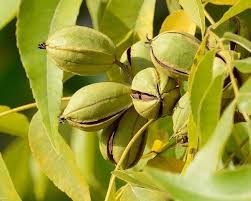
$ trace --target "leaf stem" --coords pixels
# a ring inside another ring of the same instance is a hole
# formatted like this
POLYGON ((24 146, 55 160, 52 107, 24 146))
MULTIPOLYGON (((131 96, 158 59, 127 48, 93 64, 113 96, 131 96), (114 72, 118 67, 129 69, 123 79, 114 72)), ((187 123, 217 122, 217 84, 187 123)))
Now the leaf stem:
POLYGON ((124 189, 122 191, 117 194, 115 200, 119 200, 119 199, 122 195, 125 189, 125 188, 129 186, 128 182, 127 184, 122 187, 124 189))
MULTIPOLYGON (((233 88, 233 90, 235 95, 235 99, 238 100, 239 94, 238 84, 237 83, 232 70, 232 63, 227 60, 227 68, 229 72, 230 78, 233 88)), ((240 111, 242 114, 245 120, 251 128, 251 121, 249 116, 246 112, 240 111)), ((220 44, 220 48, 223 50, 225 50, 224 45, 222 40, 221 39, 218 41, 220 44)), ((230 54, 229 56, 232 61, 232 58, 230 54)))
POLYGON ((240 150, 245 146, 248 141, 249 143, 249 137, 248 137, 244 139, 239 146, 229 157, 226 161, 224 167, 227 168, 232 160, 233 160, 234 156, 236 155, 238 151, 242 151, 240 150))
POLYGON ((247 123, 248 123, 249 127, 251 127, 251 121, 249 116, 246 112, 242 112, 244 118, 247 123))
MULTIPOLYGON (((133 137, 128 144, 122 154, 120 159, 117 164, 114 170, 115 171, 119 170, 120 169, 122 164, 126 158, 127 154, 129 153, 130 149, 135 142, 143 133, 148 126, 152 123, 153 123, 154 119, 151 119, 143 126, 141 128, 133 137)), ((113 185, 114 187, 116 176, 112 174, 109 184, 106 196, 105 201, 109 201, 110 199, 110 197, 112 190, 113 185)))
POLYGON ((232 68, 232 66, 230 62, 228 62, 227 65, 229 72, 230 78, 233 88, 236 99, 239 95, 238 84, 237 86, 236 80, 233 73, 232 68))
MULTIPOLYGON (((0 112, 0 117, 2 117, 6 115, 12 114, 13 113, 22 111, 34 108, 38 107, 37 106, 37 104, 35 103, 31 103, 29 104, 23 105, 9 110, 5 111, 1 113, 0 112)), ((65 101, 69 100, 71 98, 69 97, 63 97, 62 100, 65 101)))
POLYGON ((0 112, 0 117, 2 117, 9 114, 25 110, 31 109, 36 107, 38 105, 35 103, 31 103, 29 104, 23 105, 15 108, 13 109, 8 110, 1 113, 0 112))
POLYGON ((212 25, 214 25, 216 23, 209 13, 208 13, 206 9, 204 7, 204 12, 205 16, 211 24, 212 25))
POLYGON ((126 75, 129 82, 130 84, 132 81, 132 76, 129 70, 127 65, 123 63, 116 59, 115 62, 115 64, 119 66, 126 75))

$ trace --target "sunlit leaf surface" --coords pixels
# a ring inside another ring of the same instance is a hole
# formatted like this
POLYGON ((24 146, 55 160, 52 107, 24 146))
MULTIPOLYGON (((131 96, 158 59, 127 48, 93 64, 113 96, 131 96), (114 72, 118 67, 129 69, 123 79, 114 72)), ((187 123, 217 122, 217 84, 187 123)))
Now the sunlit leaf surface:
POLYGON ((201 0, 180 0, 179 2, 181 6, 182 6, 185 11, 190 17, 199 28, 200 26, 201 32, 203 35, 205 31, 205 17, 203 9, 203 6, 201 0))
POLYGON ((234 16, 237 15, 242 12, 250 8, 251 8, 251 1, 244 0, 240 0, 235 4, 233 5, 235 6, 230 7, 228 11, 224 13, 224 15, 222 17, 214 26, 215 27, 221 24, 229 19, 234 16))
POLYGON ((0 155, 0 190, 0 200, 17 201, 21 201, 21 200, 15 189, 15 188, 11 180, 9 173, 5 164, 2 157, 1 152, 0 155))
MULTIPOLYGON (((3 133, 10 134, 16 136, 22 137, 26 137, 28 133, 29 123, 29 122, 26 116, 22 114, 18 113, 13 113, 0 117, 0 132, 3 133)), ((0 106, 0 113, 3 112, 10 110, 10 108, 6 106, 0 106)))
POLYGON ((30 186, 32 185, 31 179, 29 171, 30 159, 30 151, 27 139, 19 139, 21 138, 17 139, 13 142, 3 151, 2 155, 7 167, 15 187, 19 195, 23 198, 28 194, 30 190, 30 186), (17 171, 17 163, 18 165, 18 170, 20 171, 17 171))
POLYGON ((41 118, 38 112, 33 118, 31 122, 29 133, 29 143, 33 154, 43 171, 53 182, 57 187, 63 191, 70 197, 75 201, 90 201, 89 187, 83 176, 80 172, 80 170, 77 166, 73 153, 70 148, 65 142, 63 138, 58 134, 57 141, 59 148, 59 154, 53 148, 46 133, 46 131, 42 123, 41 118))
POLYGON ((16 14, 19 6, 20 4, 20 0, 0 0, 0 30, 15 17, 16 14))
POLYGON ((168 16, 166 18, 162 25, 160 32, 170 31, 185 32, 194 35, 195 33, 196 28, 196 24, 192 21, 189 15, 183 10, 177 10, 179 11, 175 11, 168 16))
POLYGON ((25 68, 28 77, 30 81, 31 88, 39 110, 40 110, 43 122, 50 140, 54 147, 57 149, 56 140, 55 140, 58 127, 58 117, 60 110, 60 106, 63 86, 62 82, 63 76, 63 72, 52 63, 47 57, 46 52, 37 48, 39 43, 46 41, 48 37, 48 35, 63 27, 75 24, 82 0, 75 0, 70 2, 66 0, 47 0, 43 1, 27 0, 22 1, 17 24, 17 40, 22 62, 25 68))

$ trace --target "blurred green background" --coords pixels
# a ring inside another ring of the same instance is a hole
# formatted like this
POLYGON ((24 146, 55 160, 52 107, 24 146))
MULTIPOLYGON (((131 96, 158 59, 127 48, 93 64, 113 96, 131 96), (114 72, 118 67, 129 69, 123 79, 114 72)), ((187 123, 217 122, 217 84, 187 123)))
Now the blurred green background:
MULTIPOLYGON (((0 31, 0 101, 0 105, 5 105, 14 108, 26 104, 34 102, 27 77, 21 63, 20 58, 16 44, 15 27, 16 20, 15 19, 0 31)), ((97 76, 87 77, 75 76, 68 80, 64 85, 64 96, 69 96, 75 92, 78 89, 88 84, 95 82, 99 82, 106 79, 105 74, 97 76)), ((157 35, 163 21, 168 14, 168 10, 166 4, 166 0, 157 0, 156 9, 154 20, 154 35, 157 35)), ((56 188, 53 184, 49 182, 46 195, 43 200, 50 201, 61 200, 59 201, 70 200, 67 196, 56 188)), ((92 26, 90 17, 84 0, 83 2, 78 19, 77 24, 91 27, 92 26)), ((221 10, 218 6, 208 5, 208 11, 211 12, 217 21, 227 9, 227 6, 221 6, 221 10)), ((0 132, 0 151, 4 151, 6 147, 16 138, 11 136, 2 134, 0 132)), ((34 201, 33 189, 30 187, 30 192, 22 199, 25 201, 34 201)), ((240 15, 249 22, 251 22, 251 12, 249 10, 240 15)), ((23 111, 30 119, 36 110, 23 111)), ((68 140, 69 135, 64 135, 68 140)), ((251 23, 248 24, 251 29, 251 23)), ((111 175, 107 175, 108 178, 111 175)), ((30 181, 30 178, 26 179, 30 181)))

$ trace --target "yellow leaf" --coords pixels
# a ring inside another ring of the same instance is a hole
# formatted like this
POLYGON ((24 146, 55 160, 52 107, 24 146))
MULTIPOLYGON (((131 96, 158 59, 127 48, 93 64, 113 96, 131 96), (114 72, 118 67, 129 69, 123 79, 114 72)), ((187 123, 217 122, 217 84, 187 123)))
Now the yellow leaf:
POLYGON ((239 1, 237 0, 207 0, 206 2, 218 5, 233 5, 237 2, 239 1))
POLYGON ((54 150, 41 119, 40 113, 36 113, 31 121, 29 132, 29 141, 30 147, 34 157, 38 162, 42 170, 52 181, 58 188, 64 192, 74 201, 91 201, 90 196, 89 189, 88 185, 80 171, 75 160, 73 152, 59 133, 54 134, 57 136, 57 143, 59 146, 59 154, 54 150))
MULTIPOLYGON (((22 137, 26 137, 28 133, 29 123, 29 122, 26 116, 22 114, 18 113, 13 113, 0 117, 0 132, 10 134, 16 136, 22 137)), ((6 106, 0 105, 0 113, 10 110, 10 108, 6 106)))
POLYGON ((21 200, 15 189, 10 177, 9 173, 5 164, 2 158, 1 152, 0 154, 0 189, 0 200, 17 201, 21 201, 21 200))
POLYGON ((169 15, 164 21, 161 28, 160 32, 171 31, 185 32, 193 35, 195 34, 196 26, 196 25, 189 16, 184 10, 178 10, 169 15))
POLYGON ((33 156, 32 158, 31 156, 30 161, 30 173, 32 178, 33 184, 34 193, 36 200, 40 201, 45 200, 46 193, 48 184, 49 184, 49 180, 48 179, 42 171, 38 163, 33 156))
POLYGON ((201 1, 202 0, 179 0, 179 3, 187 14, 191 19, 201 30, 201 34, 203 37, 206 28, 205 23, 205 17, 203 5, 201 1))
POLYGON ((2 155, 3 158, 10 175, 13 183, 18 194, 23 198, 30 193, 31 179, 29 172, 30 168, 29 170, 30 151, 27 139, 20 138, 16 138, 16 140, 15 140, 11 143, 3 150, 2 155), (18 171, 17 168, 17 163, 18 165, 18 171))
POLYGON ((175 158, 169 157, 165 157, 158 155, 158 156, 148 162, 148 167, 154 168, 166 171, 177 172, 175 173, 180 173, 184 165, 184 162, 175 158))

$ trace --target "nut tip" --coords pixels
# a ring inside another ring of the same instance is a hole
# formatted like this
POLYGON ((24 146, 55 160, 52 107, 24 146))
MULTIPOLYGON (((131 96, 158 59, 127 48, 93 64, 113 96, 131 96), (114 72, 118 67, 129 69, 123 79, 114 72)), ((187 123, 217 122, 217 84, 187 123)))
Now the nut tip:
POLYGON ((149 38, 148 34, 146 34, 146 38, 147 42, 146 40, 145 44, 151 44, 152 40, 153 39, 149 38))
POLYGON ((60 116, 59 119, 59 123, 61 124, 65 123, 66 120, 67 119, 62 116, 60 116))
POLYGON ((46 49, 46 43, 44 42, 39 44, 38 43, 38 48, 41 49, 46 49))

